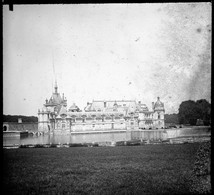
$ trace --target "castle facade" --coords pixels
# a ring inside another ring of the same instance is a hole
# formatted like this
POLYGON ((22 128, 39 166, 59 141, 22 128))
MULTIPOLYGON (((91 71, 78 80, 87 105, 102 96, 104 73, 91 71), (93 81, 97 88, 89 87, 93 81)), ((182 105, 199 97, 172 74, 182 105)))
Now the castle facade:
POLYGON ((164 114, 165 112, 164 105, 158 96, 156 103, 152 102, 152 110, 149 111, 147 106, 140 101, 130 100, 94 100, 90 103, 88 102, 86 106, 82 112, 76 104, 71 105, 68 109, 67 105, 67 101, 63 93, 62 97, 58 92, 58 88, 56 83, 54 91, 50 99, 46 99, 45 103, 43 106, 43 108, 38 110, 38 130, 45 133, 49 132, 53 132, 58 130, 63 131, 77 132, 92 131, 109 131, 113 130, 150 129, 163 129, 165 124, 164 121, 164 114))

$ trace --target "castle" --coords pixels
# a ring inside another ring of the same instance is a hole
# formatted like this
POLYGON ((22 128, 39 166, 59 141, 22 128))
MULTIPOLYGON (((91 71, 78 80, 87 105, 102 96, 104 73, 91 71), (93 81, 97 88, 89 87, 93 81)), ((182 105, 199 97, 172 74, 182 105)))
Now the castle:
POLYGON ((164 104, 160 100, 158 96, 156 103, 152 102, 152 109, 153 110, 149 111, 147 106, 139 101, 137 102, 134 100, 93 100, 90 104, 89 101, 83 111, 80 110, 78 106, 74 104, 67 108, 67 101, 63 93, 62 97, 58 91, 57 83, 55 83, 54 91, 52 95, 49 100, 47 98, 43 107, 43 108, 38 110, 38 130, 45 133, 49 132, 53 132, 58 130, 63 131, 73 132, 96 131, 112 131, 116 130, 147 129, 163 129, 165 124, 164 121, 164 111, 165 113, 164 104))

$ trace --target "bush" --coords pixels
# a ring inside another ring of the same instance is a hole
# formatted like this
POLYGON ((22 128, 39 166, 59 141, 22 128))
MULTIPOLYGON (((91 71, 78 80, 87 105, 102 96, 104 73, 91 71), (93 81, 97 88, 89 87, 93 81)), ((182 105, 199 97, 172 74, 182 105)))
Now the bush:
POLYGON ((70 142, 69 147, 85 147, 87 145, 83 144, 75 143, 71 143, 70 142))
POLYGON ((37 145, 36 143, 35 148, 44 148, 44 145, 38 144, 37 145))
POLYGON ((19 148, 28 148, 27 145, 20 145, 19 148))
POLYGON ((57 146, 57 144, 50 144, 51 149, 52 148, 56 148, 57 146))

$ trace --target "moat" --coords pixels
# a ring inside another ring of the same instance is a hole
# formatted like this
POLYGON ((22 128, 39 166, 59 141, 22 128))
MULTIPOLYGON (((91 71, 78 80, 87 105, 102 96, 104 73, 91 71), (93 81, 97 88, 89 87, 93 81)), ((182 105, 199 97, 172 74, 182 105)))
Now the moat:
POLYGON ((209 127, 192 127, 190 128, 186 128, 158 130, 135 130, 129 131, 107 132, 102 132, 102 131, 94 133, 85 133, 81 132, 77 133, 55 133, 41 134, 41 135, 29 133, 18 136, 15 136, 9 132, 8 133, 4 132, 3 141, 3 147, 13 146, 28 145, 35 145, 39 144, 43 145, 48 144, 48 145, 53 144, 58 144, 56 145, 65 144, 78 144, 104 142, 113 143, 123 141, 137 140, 148 141, 159 141, 169 139, 179 138, 186 137, 186 138, 190 137, 194 138, 198 137, 210 137, 211 132, 209 127))
POLYGON ((112 133, 104 133, 84 134, 78 134, 72 135, 74 134, 47 134, 38 136, 36 135, 21 136, 21 137, 18 136, 4 137, 3 142, 3 146, 22 145, 26 145, 30 144, 34 145, 39 144, 58 144, 79 143, 83 143, 104 142, 109 142, 126 141, 131 139, 131 132, 116 132, 114 133, 110 132, 112 133))

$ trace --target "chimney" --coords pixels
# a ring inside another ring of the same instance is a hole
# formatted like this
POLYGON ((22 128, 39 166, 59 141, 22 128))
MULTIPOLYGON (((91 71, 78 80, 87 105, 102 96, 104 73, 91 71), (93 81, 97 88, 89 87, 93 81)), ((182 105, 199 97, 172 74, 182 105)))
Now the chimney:
POLYGON ((138 101, 138 104, 141 104, 141 101, 138 101))
POLYGON ((157 97, 157 100, 160 100, 160 97, 157 97))
POLYGON ((104 102, 104 108, 106 108, 106 102, 104 102))
POLYGON ((88 105, 91 103, 87 102, 87 106, 88 105))

